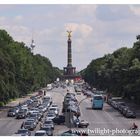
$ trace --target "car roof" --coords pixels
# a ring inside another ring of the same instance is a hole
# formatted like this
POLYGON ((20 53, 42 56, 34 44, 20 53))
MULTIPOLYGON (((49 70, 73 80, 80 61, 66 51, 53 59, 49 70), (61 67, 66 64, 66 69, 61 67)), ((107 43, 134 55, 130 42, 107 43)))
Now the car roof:
POLYGON ((20 129, 17 131, 23 131, 21 130, 28 131, 28 129, 27 129, 20 129))
POLYGON ((121 104, 124 103, 122 104, 126 103, 121 101, 117 103, 121 104))
POLYGON ((34 121, 36 119, 30 118, 25 121, 34 121))
POLYGON ((52 126, 50 125, 44 125, 40 128, 42 129, 43 128, 52 128, 52 126))
POLYGON ((102 94, 94 94, 94 97, 99 97, 97 96, 102 97, 102 94))
POLYGON ((34 133, 46 133, 46 131, 44 130, 39 130, 34 133))
POLYGON ((54 121, 50 120, 47 120, 46 118, 45 122, 49 122, 47 121, 52 122, 54 121))

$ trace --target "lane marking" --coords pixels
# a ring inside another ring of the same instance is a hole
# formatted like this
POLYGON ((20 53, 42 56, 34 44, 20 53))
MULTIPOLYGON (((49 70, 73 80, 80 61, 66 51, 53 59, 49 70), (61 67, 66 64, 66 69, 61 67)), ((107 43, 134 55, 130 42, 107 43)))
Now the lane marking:
POLYGON ((109 113, 103 110, 103 111, 113 122, 114 119, 109 113))

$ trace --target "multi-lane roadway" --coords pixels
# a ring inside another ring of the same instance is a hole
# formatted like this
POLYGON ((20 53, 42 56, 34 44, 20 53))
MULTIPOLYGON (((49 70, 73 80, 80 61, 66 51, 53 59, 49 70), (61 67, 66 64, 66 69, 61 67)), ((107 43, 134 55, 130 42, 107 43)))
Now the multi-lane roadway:
MULTIPOLYGON (((134 123, 139 124, 140 119, 139 118, 133 119, 129 119, 124 117, 116 110, 106 103, 105 102, 103 110, 95 110, 91 109, 91 99, 86 99, 88 100, 84 100, 80 105, 81 113, 81 119, 86 120, 88 121, 90 125, 89 126, 86 130, 89 134, 90 135, 128 135, 127 131, 126 133, 125 134, 125 129, 126 131, 132 126, 133 122, 136 122, 134 123)), ((78 97, 78 100, 82 100, 84 98, 82 95, 78 97)))
MULTIPOLYGON (((140 119, 140 118, 132 119, 128 119, 123 117, 119 112, 114 109, 109 105, 106 103, 105 102, 103 110, 95 110, 91 109, 91 99, 89 98, 85 100, 83 100, 80 104, 81 115, 80 118, 81 120, 85 120, 89 122, 89 124, 88 128, 83 129, 84 130, 90 135, 129 135, 127 134, 123 134, 126 133, 124 131, 129 129, 134 121, 135 123, 139 125, 140 119), (122 133, 119 131, 123 131, 125 133, 122 133), (118 130, 118 134, 117 132, 118 130)), ((20 127, 23 121, 23 119, 19 120, 16 119, 11 117, 7 117, 7 113, 5 110, 4 112, 0 112, 0 136, 9 136, 14 135, 14 134, 20 127)), ((62 107, 62 103, 64 99, 64 97, 68 89, 56 88, 46 93, 51 95, 54 103, 55 103, 59 106, 60 110, 60 115, 61 113, 62 107)), ((65 126, 66 125, 56 125, 54 131, 54 135, 58 135, 63 132, 70 129, 65 126)), ((76 95, 76 99, 77 98, 79 102, 86 97, 82 94, 80 95, 76 95)), ((33 136, 35 132, 35 131, 39 130, 39 125, 38 125, 35 130, 31 132, 32 134, 33 136)), ((73 128, 72 127, 73 131, 81 130, 81 129, 77 129, 73 128)))

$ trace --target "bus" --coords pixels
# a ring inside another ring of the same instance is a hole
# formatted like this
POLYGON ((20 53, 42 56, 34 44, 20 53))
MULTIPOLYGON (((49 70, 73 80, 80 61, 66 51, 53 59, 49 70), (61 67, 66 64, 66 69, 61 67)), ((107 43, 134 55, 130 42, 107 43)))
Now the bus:
POLYGON ((97 94, 96 94, 93 96, 92 103, 92 109, 101 109, 102 110, 103 109, 104 99, 102 95, 100 94, 101 95, 97 94))

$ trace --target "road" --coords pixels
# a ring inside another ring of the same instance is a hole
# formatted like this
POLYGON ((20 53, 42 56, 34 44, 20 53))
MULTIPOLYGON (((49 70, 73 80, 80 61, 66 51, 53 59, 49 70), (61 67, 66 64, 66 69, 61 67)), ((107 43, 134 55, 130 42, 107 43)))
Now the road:
MULTIPOLYGON (((7 117, 7 112, 9 108, 10 107, 11 107, 15 106, 19 104, 19 102, 21 103, 28 99, 31 95, 29 95, 26 97, 22 98, 18 98, 18 99, 7 104, 5 108, 0 111, 0 136, 8 136, 13 135, 16 131, 17 133, 17 131, 20 127, 23 121, 23 119, 19 120, 16 119, 11 117, 7 117)), ((36 95, 37 93, 38 92, 34 92, 32 95, 36 95)))
MULTIPOLYGON (((86 130, 87 133, 89 133, 89 135, 128 135, 128 133, 124 134, 125 133, 121 133, 121 130, 125 131, 122 129, 128 130, 135 121, 137 125, 138 124, 140 123, 140 119, 139 118, 133 119, 129 119, 124 117, 116 110, 106 103, 105 102, 103 110, 95 110, 91 109, 91 99, 86 99, 80 104, 81 114, 81 119, 88 121, 90 125, 89 126, 86 130), (107 133, 109 132, 103 133, 98 133, 101 129, 101 131, 107 129, 111 132, 107 133), (116 132, 113 131, 117 130, 116 131, 116 132), (98 132, 96 131, 99 130, 98 132), (117 133, 118 132, 120 133, 117 133)), ((83 95, 76 95, 79 97, 77 97, 79 101, 85 98, 83 95)))
MULTIPOLYGON (((0 136, 10 136, 15 134, 20 127, 22 123, 25 120, 23 119, 18 120, 12 117, 7 117, 7 110, 3 110, 5 111, 1 111, 0 114, 0 136)), ((49 94, 52 96, 53 102, 54 103, 55 103, 59 106, 60 110, 60 114, 62 109, 62 104, 64 97, 64 96, 66 93, 66 89, 59 88, 55 88, 57 89, 53 89, 53 90, 46 93, 49 94)), ((55 126, 54 135, 58 135, 59 133, 65 131, 63 130, 68 129, 64 126, 55 126)), ((35 131, 39 130, 39 125, 38 125, 35 130, 30 133, 33 135, 35 134, 35 131)))
MULTIPOLYGON (((92 132, 91 131, 99 129, 107 129, 112 130, 119 129, 129 129, 133 122, 135 122, 138 124, 140 121, 140 119, 139 118, 133 119, 128 119, 123 117, 119 112, 114 109, 109 105, 105 103, 104 106, 103 110, 92 110, 91 107, 91 100, 90 98, 85 100, 80 104, 81 115, 80 119, 83 120, 81 119, 88 121, 90 125, 89 126, 87 129, 82 129, 89 133, 89 135, 113 135, 111 132, 106 134, 102 133, 96 133, 96 134, 92 132)), ((0 136, 9 136, 14 135, 14 134, 20 127, 24 119, 18 120, 14 118, 7 117, 7 112, 1 112, 0 117, 0 136)), ((65 95, 68 89, 56 88, 51 91, 50 91, 46 93, 51 95, 53 99, 53 103, 59 104, 58 105, 60 109, 60 115, 61 113, 62 107, 62 103, 65 95)), ((68 130, 70 129, 63 125, 55 125, 54 134, 54 135, 58 135, 63 132, 68 130)), ((79 102, 86 97, 82 94, 80 95, 76 95, 76 99, 77 98, 79 102)), ((39 130, 39 124, 36 129, 30 133, 32 133, 33 136, 35 132, 35 131, 39 130)), ((114 134, 117 135, 125 135, 123 134, 114 134)), ((75 130, 74 127, 73 130, 75 130)))

